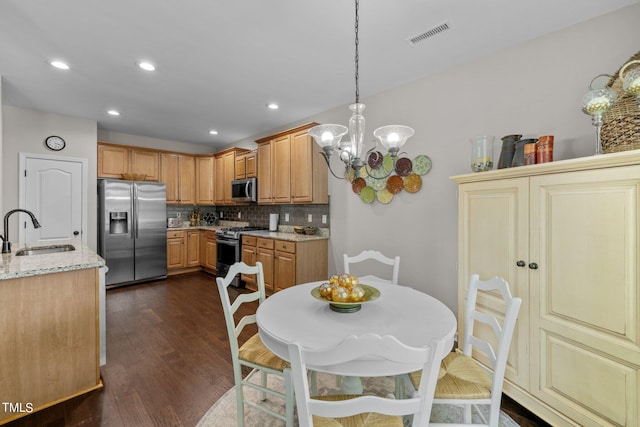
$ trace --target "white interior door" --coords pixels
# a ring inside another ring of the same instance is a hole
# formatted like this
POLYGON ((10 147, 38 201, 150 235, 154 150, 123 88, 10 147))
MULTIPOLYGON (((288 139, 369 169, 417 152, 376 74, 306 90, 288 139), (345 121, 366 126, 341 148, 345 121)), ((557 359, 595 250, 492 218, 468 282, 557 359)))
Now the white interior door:
POLYGON ((19 224, 19 236, 20 242, 33 243, 44 243, 77 238, 81 238, 83 243, 86 243, 86 237, 83 232, 86 228, 86 197, 83 178, 86 173, 87 164, 86 159, 74 159, 62 157, 26 154, 20 154, 20 169, 21 173, 20 186, 20 206, 34 213, 42 227, 35 230, 26 215, 22 214, 21 220, 19 224))

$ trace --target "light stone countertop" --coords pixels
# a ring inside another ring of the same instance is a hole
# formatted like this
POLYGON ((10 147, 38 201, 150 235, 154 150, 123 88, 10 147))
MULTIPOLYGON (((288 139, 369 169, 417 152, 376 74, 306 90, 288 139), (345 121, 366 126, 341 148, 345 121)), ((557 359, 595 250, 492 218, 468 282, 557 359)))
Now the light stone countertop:
MULTIPOLYGON (((77 248, 73 251, 37 255, 19 256, 15 256, 16 252, 26 245, 12 244, 12 253, 2 254, 2 263, 0 267, 0 280, 4 280, 39 275, 91 268, 100 267, 105 265, 105 261, 91 249, 82 244, 80 240, 56 241, 55 245, 64 244, 70 244, 77 248)), ((31 247, 50 246, 55 243, 41 243, 27 246, 31 247)))
MULTIPOLYGON (((267 230, 258 230, 241 232, 244 235, 269 238, 288 241, 300 242, 316 240, 325 240, 330 238, 329 232, 329 228, 320 228, 317 235, 312 235, 298 234, 293 231, 293 226, 280 225, 278 232, 271 232, 267 230)), ((245 226, 249 223, 228 222, 224 224, 221 220, 220 225, 212 226, 189 226, 188 223, 180 227, 167 228, 167 231, 192 230, 202 230, 217 231, 221 230, 225 227, 236 226, 245 226)))

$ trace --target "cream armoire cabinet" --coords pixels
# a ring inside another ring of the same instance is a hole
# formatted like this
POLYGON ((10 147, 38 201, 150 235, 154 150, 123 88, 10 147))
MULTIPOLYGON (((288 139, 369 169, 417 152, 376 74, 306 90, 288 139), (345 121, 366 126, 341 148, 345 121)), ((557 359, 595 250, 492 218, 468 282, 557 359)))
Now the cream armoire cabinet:
MULTIPOLYGON (((463 313, 470 274, 477 273, 484 279, 497 275, 503 277, 511 284, 512 293, 524 299, 511 348, 504 389, 505 393, 555 426, 639 426, 640 415, 640 150, 457 176, 452 178, 459 186, 458 270, 459 316, 463 313)), ((505 311, 496 298, 490 295, 479 301, 484 310, 500 314, 505 311)), ((462 336, 463 319, 459 318, 459 335, 462 336)), ((481 354, 475 354, 480 361, 486 361, 481 354)))

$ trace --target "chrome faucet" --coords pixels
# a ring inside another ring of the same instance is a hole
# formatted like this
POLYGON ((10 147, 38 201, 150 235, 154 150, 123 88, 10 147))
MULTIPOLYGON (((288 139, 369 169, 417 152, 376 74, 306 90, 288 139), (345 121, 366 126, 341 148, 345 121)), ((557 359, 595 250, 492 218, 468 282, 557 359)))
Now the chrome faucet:
POLYGON ((11 253, 11 243, 8 236, 8 222, 10 215, 16 212, 23 212, 28 214, 31 218, 34 228, 40 228, 41 226, 37 219, 35 217, 33 213, 27 210, 23 209, 15 209, 6 213, 4 217, 4 232, 3 236, 0 236, 2 240, 2 253, 11 253))

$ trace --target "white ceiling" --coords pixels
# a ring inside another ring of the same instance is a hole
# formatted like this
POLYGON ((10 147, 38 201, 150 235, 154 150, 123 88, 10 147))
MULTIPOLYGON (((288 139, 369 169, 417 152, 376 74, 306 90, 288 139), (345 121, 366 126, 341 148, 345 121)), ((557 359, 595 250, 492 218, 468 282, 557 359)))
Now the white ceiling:
MULTIPOLYGON (((216 148, 275 129, 354 100, 354 0, 1 0, 0 5, 0 74, 3 86, 3 104, 96 120, 101 129, 171 140, 205 144, 216 148), (151 60, 159 67, 155 73, 142 72, 135 64, 141 59, 151 60), (67 61, 72 69, 63 72, 47 64, 53 58, 67 61), (277 102, 281 107, 276 111, 267 110, 266 103, 277 102), (106 109, 119 109, 120 117, 107 116, 106 109), (216 136, 209 135, 210 128, 220 131, 216 136)), ((360 94, 362 98, 446 69, 485 54, 529 40, 634 3, 639 0, 362 0, 360 6, 360 94), (406 40, 446 21, 451 28, 412 47, 406 40)))

